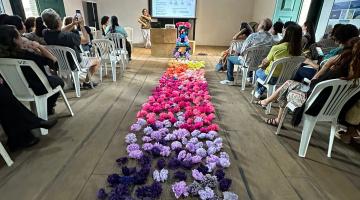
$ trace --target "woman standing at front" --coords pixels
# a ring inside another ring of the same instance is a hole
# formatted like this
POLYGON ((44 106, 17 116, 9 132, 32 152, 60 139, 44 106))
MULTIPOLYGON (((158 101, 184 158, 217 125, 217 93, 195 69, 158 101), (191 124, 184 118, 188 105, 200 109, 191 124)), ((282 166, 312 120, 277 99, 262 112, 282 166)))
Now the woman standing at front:
POLYGON ((150 48, 151 46, 150 36, 151 20, 151 16, 149 14, 147 9, 143 9, 142 11, 142 15, 139 17, 138 21, 141 25, 141 29, 145 42, 145 48, 150 48))

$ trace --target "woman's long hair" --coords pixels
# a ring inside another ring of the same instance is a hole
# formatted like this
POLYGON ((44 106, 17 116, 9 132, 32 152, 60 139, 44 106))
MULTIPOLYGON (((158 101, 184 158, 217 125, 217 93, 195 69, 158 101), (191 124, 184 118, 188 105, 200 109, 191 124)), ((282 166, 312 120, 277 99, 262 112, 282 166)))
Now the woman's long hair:
POLYGON ((107 24, 108 20, 109 22, 109 17, 107 16, 103 16, 101 19, 101 28, 103 36, 105 36, 105 31, 103 27, 103 25, 107 24))
POLYGON ((350 65, 349 77, 347 78, 351 79, 355 79, 360 78, 360 38, 358 37, 354 37, 356 38, 351 39, 350 43, 353 42, 354 42, 354 44, 352 50, 352 59, 350 65))
POLYGON ((240 31, 243 32, 241 33, 246 35, 247 38, 252 32, 253 34, 253 30, 252 28, 248 23, 244 22, 242 22, 240 27, 240 31))
POLYGON ((19 47, 15 42, 16 39, 20 37, 20 33, 17 30, 15 26, 11 25, 0 25, 0 57, 5 58, 5 57, 16 56, 18 52, 20 52, 21 51, 19 47))
POLYGON ((112 16, 111 19, 111 30, 110 31, 111 33, 115 33, 116 27, 117 26, 119 26, 118 19, 116 16, 112 16))
POLYGON ((26 28, 26 33, 28 33, 32 32, 32 28, 36 27, 35 26, 35 19, 36 21, 35 17, 29 17, 25 20, 24 24, 26 28))
POLYGON ((307 35, 308 33, 309 37, 307 37, 308 41, 308 44, 307 42, 306 47, 308 47, 314 43, 315 43, 315 29, 313 23, 311 21, 307 21, 304 23, 304 27, 305 26, 307 30, 307 35))
POLYGON ((47 28, 44 24, 42 18, 43 17, 37 17, 35 21, 35 34, 39 37, 43 37, 43 31, 47 28))
POLYGON ((288 50, 290 55, 295 56, 300 56, 302 52, 301 42, 302 40, 302 29, 299 25, 295 24, 296 25, 291 25, 288 27, 287 27, 284 38, 281 40, 279 44, 286 42, 288 42, 288 50))

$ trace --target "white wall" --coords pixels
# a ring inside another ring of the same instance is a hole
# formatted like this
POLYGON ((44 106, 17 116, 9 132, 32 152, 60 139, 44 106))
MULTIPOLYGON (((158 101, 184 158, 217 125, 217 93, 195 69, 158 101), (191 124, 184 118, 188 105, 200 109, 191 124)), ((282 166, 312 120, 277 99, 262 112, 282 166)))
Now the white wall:
POLYGON ((268 18, 272 19, 273 17, 274 12, 276 3, 276 0, 253 0, 254 5, 253 10, 252 16, 252 20, 256 22, 261 22, 259 21, 265 18, 268 18))
POLYGON ((80 10, 82 14, 83 12, 84 14, 83 9, 82 0, 63 0, 65 11, 66 16, 74 16, 76 10, 80 10))
POLYGON ((2 0, 5 11, 6 14, 11 15, 13 14, 10 3, 10 0, 2 0))

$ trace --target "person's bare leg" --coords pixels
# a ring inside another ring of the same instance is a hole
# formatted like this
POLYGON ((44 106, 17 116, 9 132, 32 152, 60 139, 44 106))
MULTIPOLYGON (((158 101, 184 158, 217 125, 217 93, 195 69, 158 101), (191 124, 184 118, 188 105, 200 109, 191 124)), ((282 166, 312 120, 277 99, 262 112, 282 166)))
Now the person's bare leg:
POLYGON ((89 82, 90 81, 92 76, 97 72, 100 67, 100 63, 99 60, 95 60, 92 65, 89 69, 89 72, 86 77, 85 82, 89 82))
POLYGON ((265 106, 272 102, 276 101, 280 95, 280 92, 284 84, 278 88, 273 94, 265 99, 260 101, 261 105, 265 106))

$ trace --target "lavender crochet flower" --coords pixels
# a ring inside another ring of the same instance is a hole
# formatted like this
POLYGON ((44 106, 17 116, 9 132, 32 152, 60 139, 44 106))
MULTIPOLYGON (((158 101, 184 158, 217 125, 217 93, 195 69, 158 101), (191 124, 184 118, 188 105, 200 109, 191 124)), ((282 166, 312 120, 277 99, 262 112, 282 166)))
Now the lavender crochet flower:
POLYGON ((169 120, 165 120, 163 121, 164 127, 169 128, 173 125, 172 124, 169 120))
POLYGON ((157 167, 160 171, 162 169, 166 166, 166 162, 164 158, 160 158, 157 162, 157 167))
POLYGON ((165 182, 167 180, 168 176, 168 170, 164 169, 163 169, 159 171, 157 170, 156 169, 153 173, 153 179, 158 182, 165 182))
POLYGON ((186 181, 187 177, 186 173, 182 171, 176 171, 174 174, 174 178, 179 181, 186 181))
POLYGON ((167 128, 160 128, 158 131, 161 133, 163 137, 167 135, 169 133, 169 129, 167 128))
POLYGON ((181 152, 179 153, 177 158, 178 160, 182 160, 185 159, 185 158, 187 154, 186 150, 181 150, 183 151, 179 151, 181 152))
POLYGON ((190 152, 195 152, 196 150, 196 148, 194 144, 189 142, 186 146, 186 149, 190 152))
POLYGON ((238 200, 238 195, 234 194, 236 193, 228 192, 223 192, 223 200, 238 200))
POLYGON ((192 175, 195 180, 199 181, 203 181, 205 177, 203 174, 196 169, 195 169, 193 170, 192 171, 192 175))
POLYGON ((188 192, 189 192, 191 196, 197 196, 200 189, 202 189, 202 186, 196 181, 195 181, 189 185, 188 188, 188 192))
POLYGON ((178 117, 178 121, 180 121, 184 122, 185 121, 185 117, 181 115, 179 116, 178 117))
POLYGON ((198 156, 205 157, 207 156, 207 152, 204 148, 200 148, 196 150, 196 153, 198 156))
POLYGON ((176 182, 176 183, 172 185, 172 191, 174 192, 176 199, 178 199, 182 196, 186 197, 190 194, 187 191, 187 187, 185 182, 183 181, 179 182, 176 182))
POLYGON ((226 168, 228 168, 230 166, 230 162, 229 158, 220 158, 218 163, 219 163, 220 166, 226 168))
POLYGON ((170 147, 166 146, 162 146, 161 150, 160 155, 164 157, 168 157, 171 153, 170 147))
POLYGON ((174 127, 180 128, 179 127, 184 124, 186 123, 183 121, 177 121, 174 123, 174 127))
POLYGON ((208 148, 215 146, 215 143, 211 141, 207 141, 205 142, 208 148))
POLYGON ((232 183, 232 180, 227 178, 223 178, 223 179, 219 181, 219 189, 224 192, 224 191, 228 191, 232 183))
POLYGON ((207 134, 207 138, 211 140, 212 140, 219 135, 218 134, 216 131, 209 131, 207 134))
POLYGON ((129 153, 136 150, 140 150, 140 146, 137 144, 129 144, 127 147, 127 152, 129 153))
POLYGON ((196 117, 195 117, 194 121, 195 123, 200 122, 204 121, 203 120, 203 118, 198 116, 196 117))
POLYGON ((220 158, 225 158, 229 159, 230 158, 228 154, 225 152, 221 152, 220 154, 220 158))
POLYGON ((126 135, 125 138, 125 142, 129 144, 134 143, 137 141, 136 135, 134 133, 130 133, 126 135))
POLYGON ((198 130, 194 130, 193 132, 192 130, 191 136, 193 137, 197 137, 201 132, 198 130))
POLYGON ((151 138, 157 140, 158 141, 162 139, 162 133, 159 131, 153 131, 151 134, 151 138))
POLYGON ((102 188, 98 190, 97 194, 97 198, 101 200, 105 200, 107 197, 108 196, 106 192, 103 188, 102 188))
POLYGON ((142 141, 146 143, 151 142, 152 141, 151 137, 147 136, 143 136, 145 137, 142 137, 142 141))
POLYGON ((199 190, 198 194, 199 194, 201 200, 208 200, 213 198, 215 194, 214 193, 214 192, 211 188, 207 187, 206 186, 203 190, 199 190))
POLYGON ((144 128, 144 131, 145 135, 150 135, 153 131, 153 130, 150 126, 146 126, 148 127, 144 128))
POLYGON ((153 144, 149 143, 145 143, 142 145, 142 149, 146 151, 151 151, 152 147, 153 149, 153 144))
POLYGON ((209 155, 213 155, 217 152, 217 148, 212 146, 213 147, 208 148, 207 153, 209 155))
POLYGON ((164 139, 167 141, 172 141, 176 140, 176 135, 172 134, 167 134, 164 139))
POLYGON ((180 150, 182 147, 182 143, 178 141, 175 141, 171 143, 171 149, 174 150, 179 148, 180 150))
POLYGON ((203 148, 204 145, 203 142, 199 142, 195 144, 196 149, 203 148))
POLYGON ((190 135, 189 131, 185 129, 180 129, 173 131, 173 133, 177 138, 179 140, 190 135))
POLYGON ((216 167, 217 163, 207 163, 206 166, 209 170, 207 171, 212 172, 216 167))
POLYGON ((199 142, 198 138, 194 137, 192 138, 187 142, 194 144, 194 145, 198 143, 199 142))
POLYGON ((206 174, 204 178, 201 182, 201 184, 203 187, 207 187, 214 188, 216 187, 218 182, 217 181, 217 177, 215 176, 209 175, 211 174, 206 174))
POLYGON ((147 122, 146 120, 142 118, 138 118, 137 122, 136 123, 143 127, 144 126, 148 123, 147 122))
POLYGON ((130 126, 132 127, 130 128, 132 132, 133 131, 136 132, 141 130, 142 127, 140 127, 142 126, 136 123, 130 126))
POLYGON ((219 157, 215 155, 210 155, 206 157, 206 163, 217 163, 219 161, 219 157))
POLYGON ((155 125, 157 129, 160 129, 164 127, 164 126, 163 122, 157 120, 156 122, 155 120, 155 125))
POLYGON ((197 155, 191 157, 191 162, 194 164, 200 163, 202 161, 202 157, 197 155))
POLYGON ((200 133, 197 137, 200 139, 205 139, 206 137, 206 133, 200 133))
POLYGON ((140 150, 136 150, 129 152, 129 156, 130 158, 139 159, 143 156, 143 152, 140 150))
POLYGON ((189 140, 185 137, 181 139, 183 145, 187 145, 188 141, 189 140))

